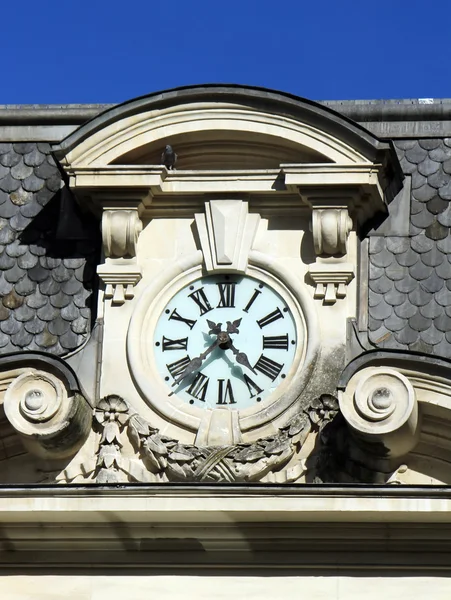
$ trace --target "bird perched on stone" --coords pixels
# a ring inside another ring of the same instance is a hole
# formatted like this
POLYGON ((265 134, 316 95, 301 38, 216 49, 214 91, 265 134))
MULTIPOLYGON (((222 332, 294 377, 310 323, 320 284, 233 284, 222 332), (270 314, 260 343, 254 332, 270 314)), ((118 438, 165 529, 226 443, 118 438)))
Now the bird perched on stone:
POLYGON ((177 159, 177 155, 174 151, 171 145, 166 145, 161 157, 161 163, 166 166, 168 170, 172 170, 176 168, 175 167, 177 159))

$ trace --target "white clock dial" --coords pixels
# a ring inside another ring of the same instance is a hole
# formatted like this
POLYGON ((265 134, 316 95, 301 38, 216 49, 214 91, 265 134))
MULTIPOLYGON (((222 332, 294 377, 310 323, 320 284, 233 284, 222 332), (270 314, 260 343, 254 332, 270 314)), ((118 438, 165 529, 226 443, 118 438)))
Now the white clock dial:
POLYGON ((236 275, 214 275, 199 279, 179 291, 165 307, 156 325, 153 344, 155 361, 158 371, 167 384, 168 395, 174 394, 186 403, 205 409, 225 408, 237 410, 255 406, 273 393, 286 377, 295 357, 297 341, 295 321, 288 305, 282 297, 267 284, 251 277, 236 275))

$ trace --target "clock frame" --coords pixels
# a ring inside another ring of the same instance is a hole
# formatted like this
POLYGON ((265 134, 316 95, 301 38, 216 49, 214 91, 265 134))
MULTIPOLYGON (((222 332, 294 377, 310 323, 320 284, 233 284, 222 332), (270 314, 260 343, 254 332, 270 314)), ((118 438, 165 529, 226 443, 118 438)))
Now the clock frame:
MULTIPOLYGON (((262 401, 246 408, 235 410, 226 410, 220 407, 213 409, 201 409, 182 400, 175 394, 168 395, 168 386, 161 374, 155 361, 154 344, 154 334, 159 318, 172 298, 178 293, 206 275, 201 251, 178 261, 168 268, 143 291, 133 312, 127 335, 127 354, 129 366, 134 381, 141 395, 152 409, 182 433, 193 432, 197 444, 213 443, 220 444, 254 440, 277 429, 273 421, 293 409, 311 374, 311 368, 307 368, 316 359, 317 349, 316 317, 311 301, 301 281, 285 267, 259 252, 250 251, 246 275, 259 281, 271 288, 283 299, 293 319, 296 331, 296 348, 291 365, 279 386, 262 401)), ((222 275, 243 275, 232 269, 228 271, 222 271, 222 275)))

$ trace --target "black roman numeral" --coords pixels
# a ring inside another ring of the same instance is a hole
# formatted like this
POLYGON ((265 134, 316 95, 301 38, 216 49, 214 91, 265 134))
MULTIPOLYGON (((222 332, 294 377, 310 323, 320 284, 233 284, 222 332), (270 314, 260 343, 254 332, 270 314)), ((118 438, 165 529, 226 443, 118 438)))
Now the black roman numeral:
POLYGON ((205 294, 204 289, 202 287, 188 295, 198 306, 200 310, 200 314, 201 316, 208 312, 212 310, 212 308, 205 294))
POLYGON ((284 317, 282 313, 278 307, 277 309, 267 315, 261 319, 256 321, 258 324, 260 328, 262 328, 276 321, 281 318, 285 318, 284 317))
POLYGON ((254 397, 259 394, 264 390, 258 386, 247 374, 243 374, 244 380, 248 388, 249 392, 251 398, 254 397), (255 390, 255 393, 253 393, 253 390, 255 390))
POLYGON ((177 311, 177 309, 174 309, 170 317, 169 316, 169 320, 174 320, 182 322, 189 326, 190 329, 192 329, 196 323, 198 321, 194 320, 188 319, 181 316, 177 311))
POLYGON ((236 283, 232 282, 225 283, 217 283, 220 297, 219 305, 218 303, 217 308, 229 307, 234 308, 235 306, 235 289, 236 283))
POLYGON ((205 398, 209 382, 209 378, 199 371, 196 376, 188 389, 187 388, 187 393, 189 394, 198 400, 205 402, 205 398))
POLYGON ((175 380, 181 375, 191 361, 188 355, 187 356, 174 362, 170 364, 166 365, 170 373, 175 380))
POLYGON ((175 350, 187 350, 188 337, 184 338, 172 340, 163 336, 162 341, 162 351, 175 350))
POLYGON ((263 349, 279 349, 288 350, 289 345, 288 334, 280 336, 263 336, 263 349))
POLYGON ((284 365, 282 365, 273 360, 268 358, 262 354, 255 365, 254 364, 254 369, 259 371, 273 381, 275 380, 281 371, 284 365))
POLYGON ((256 289, 255 288, 254 293, 246 306, 243 310, 247 313, 257 298, 260 293, 261 295, 261 291, 256 289))
POLYGON ((231 381, 228 379, 226 384, 224 386, 225 380, 223 379, 218 379, 218 398, 217 405, 233 404, 237 403, 235 402, 231 381))

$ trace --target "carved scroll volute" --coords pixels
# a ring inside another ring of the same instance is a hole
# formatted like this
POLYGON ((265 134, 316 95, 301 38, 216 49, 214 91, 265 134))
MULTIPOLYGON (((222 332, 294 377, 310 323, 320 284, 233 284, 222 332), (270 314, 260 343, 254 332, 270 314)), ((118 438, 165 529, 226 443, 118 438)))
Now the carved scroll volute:
POLYGON ((132 258, 136 256, 136 246, 139 235, 142 230, 142 223, 139 217, 137 210, 105 210, 102 219, 102 234, 104 253, 107 258, 132 258))
POLYGON ((359 372, 350 379, 345 391, 341 392, 339 398, 341 411, 356 439, 366 442, 365 448, 369 453, 373 452, 381 458, 393 458, 403 456, 413 449, 417 443, 419 434, 419 418, 418 405, 413 387, 409 380, 404 375, 393 369, 378 367, 369 367, 359 372))
POLYGON ((312 215, 312 229, 315 251, 317 255, 343 255, 347 253, 347 242, 349 234, 352 228, 352 220, 349 216, 347 208, 314 208, 312 215))
POLYGON ((84 397, 79 394, 69 393, 62 381, 52 374, 33 370, 21 374, 11 383, 6 391, 4 399, 4 408, 7 419, 18 433, 29 451, 43 458, 56 459, 72 456, 78 451, 86 439, 91 428, 92 416, 92 410, 84 397))

